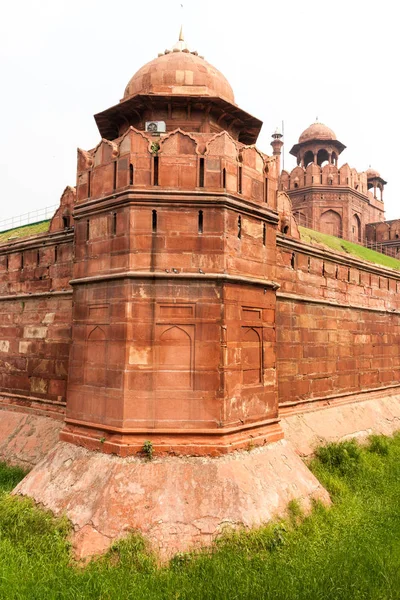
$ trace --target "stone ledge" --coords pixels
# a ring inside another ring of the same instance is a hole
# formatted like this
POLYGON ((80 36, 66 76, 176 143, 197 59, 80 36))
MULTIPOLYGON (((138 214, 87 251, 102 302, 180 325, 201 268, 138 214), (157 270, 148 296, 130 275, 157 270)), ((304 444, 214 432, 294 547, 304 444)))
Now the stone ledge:
POLYGON ((77 558, 83 558, 105 551, 112 542, 123 537, 130 531, 138 531, 149 540, 153 549, 165 560, 177 553, 210 544, 225 527, 258 526, 283 513, 291 500, 298 499, 306 510, 310 508, 312 498, 329 503, 329 495, 296 454, 290 444, 283 440, 249 452, 237 452, 218 458, 174 457, 158 458, 151 461, 131 457, 125 459, 92 451, 61 441, 48 455, 14 490, 14 494, 28 496, 57 515, 66 514, 74 526, 73 543, 77 558))
POLYGON ((320 406, 310 410, 286 416, 282 414, 281 425, 286 438, 292 445, 300 456, 310 456, 317 446, 329 442, 333 442, 354 437, 364 439, 372 433, 390 435, 400 429, 400 393, 389 393, 385 395, 372 394, 372 398, 367 398, 349 403, 332 406, 320 406))

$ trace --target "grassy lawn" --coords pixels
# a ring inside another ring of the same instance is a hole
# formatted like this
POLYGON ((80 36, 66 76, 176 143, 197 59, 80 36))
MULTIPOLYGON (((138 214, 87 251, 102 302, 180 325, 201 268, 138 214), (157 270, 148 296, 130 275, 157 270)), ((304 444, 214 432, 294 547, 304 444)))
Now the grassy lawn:
POLYGON ((217 544, 210 553, 177 556, 169 565, 159 570, 140 538, 134 536, 115 547, 106 557, 93 561, 86 567, 74 566, 66 539, 68 528, 66 521, 55 521, 47 514, 33 507, 29 501, 11 498, 7 492, 23 474, 19 471, 0 467, 0 485, 3 490, 0 496, 0 598, 40 600, 63 599, 130 599, 245 600, 280 599, 284 600, 315 599, 349 600, 368 599, 384 600, 400 598, 400 434, 392 438, 372 437, 368 445, 361 448, 353 441, 321 448, 311 468, 332 494, 333 506, 327 509, 317 504, 310 516, 304 518, 297 504, 291 504, 287 520, 250 532, 231 534, 217 544))
POLYGON ((400 269, 400 260, 399 260, 357 244, 334 236, 325 234, 303 227, 299 227, 299 229, 302 241, 313 244, 322 244, 336 251, 352 255, 356 258, 362 259, 380 265, 398 270, 400 269))
POLYGON ((25 225, 4 231, 0 232, 0 243, 5 243, 9 240, 15 240, 26 237, 43 233, 48 231, 50 224, 50 220, 45 220, 40 222, 25 225))

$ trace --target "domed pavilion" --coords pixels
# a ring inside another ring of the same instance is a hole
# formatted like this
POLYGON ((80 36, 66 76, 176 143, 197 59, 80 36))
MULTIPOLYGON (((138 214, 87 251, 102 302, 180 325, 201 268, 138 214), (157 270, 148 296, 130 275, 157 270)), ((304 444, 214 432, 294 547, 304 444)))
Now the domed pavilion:
POLYGON ((126 86, 123 97, 120 103, 96 115, 95 119, 102 137, 111 140, 119 137, 131 126, 144 131, 147 123, 163 120, 166 133, 179 127, 184 131, 204 133, 227 131, 234 139, 246 144, 254 144, 262 127, 262 122, 244 111, 236 105, 232 88, 223 74, 195 51, 191 51, 184 39, 181 31, 178 42, 174 46, 146 64, 135 73, 126 86))

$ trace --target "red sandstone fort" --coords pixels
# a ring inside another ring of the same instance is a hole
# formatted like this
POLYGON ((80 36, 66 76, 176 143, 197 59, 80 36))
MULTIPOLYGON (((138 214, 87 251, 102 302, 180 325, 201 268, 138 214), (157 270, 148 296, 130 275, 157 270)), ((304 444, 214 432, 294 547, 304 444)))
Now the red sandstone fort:
POLYGON ((188 47, 182 37, 176 45, 141 68, 129 81, 120 102, 95 116, 101 139, 94 149, 78 151, 76 187, 67 187, 47 230, 34 235, 7 231, 0 244, 0 455, 6 460, 35 467, 15 491, 29 496, 58 514, 65 512, 74 525, 74 544, 80 556, 104 550, 115 539, 139 529, 163 555, 209 542, 226 526, 252 526, 272 518, 295 497, 307 504, 313 497, 329 501, 328 495, 301 460, 320 441, 377 431, 389 433, 400 426, 400 272, 301 240, 299 225, 357 242, 378 241, 397 247, 399 222, 384 222, 383 179, 373 168, 361 173, 338 161, 345 147, 329 128, 318 122, 307 128, 291 151, 298 163, 290 173, 280 168, 281 134, 273 134, 271 157, 255 147, 262 122, 236 105, 232 88, 221 73, 188 47))

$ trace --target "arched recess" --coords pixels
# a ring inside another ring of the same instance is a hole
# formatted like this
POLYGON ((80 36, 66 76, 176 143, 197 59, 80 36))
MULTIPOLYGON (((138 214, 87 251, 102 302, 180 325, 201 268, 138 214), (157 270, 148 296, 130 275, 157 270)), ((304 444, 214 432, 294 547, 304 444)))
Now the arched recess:
POLYGON ((96 326, 89 333, 86 343, 85 379, 85 384, 98 387, 102 387, 106 385, 106 375, 107 359, 106 352, 107 348, 106 335, 102 327, 96 326))
POLYGON ((253 385, 262 383, 262 354, 261 331, 251 327, 243 327, 242 330, 241 357, 243 377, 243 385, 253 385))
POLYGON ((318 151, 317 158, 317 163, 319 166, 323 166, 325 164, 329 162, 329 155, 326 149, 321 149, 318 151))
POLYGON ((351 234, 352 232, 352 237, 353 241, 357 243, 361 243, 362 241, 362 236, 361 221, 358 215, 357 214, 353 214, 351 228, 352 226, 351 234))
POLYGON ((320 232, 324 233, 338 237, 342 237, 342 219, 339 213, 333 210, 328 210, 321 215, 320 222, 320 232))
POLYGON ((156 356, 158 369, 157 376, 157 388, 162 389, 179 390, 192 389, 193 385, 193 326, 186 326, 183 328, 177 325, 170 326, 167 325, 163 326, 158 326, 159 332, 156 356))
POLYGON ((308 165, 313 163, 314 161, 314 155, 312 151, 307 151, 304 156, 303 161, 303 166, 306 168, 308 165))

